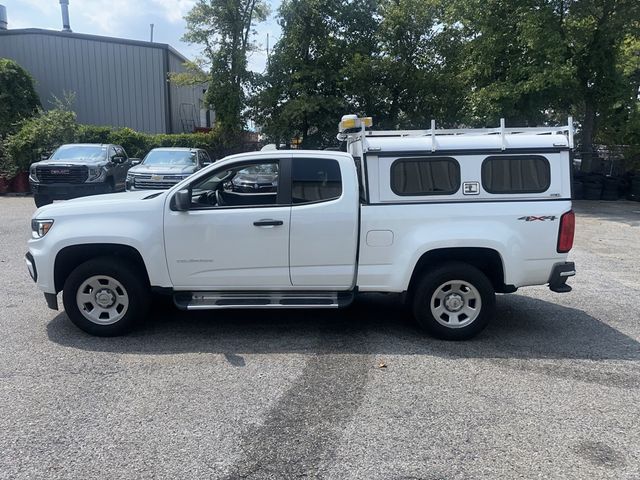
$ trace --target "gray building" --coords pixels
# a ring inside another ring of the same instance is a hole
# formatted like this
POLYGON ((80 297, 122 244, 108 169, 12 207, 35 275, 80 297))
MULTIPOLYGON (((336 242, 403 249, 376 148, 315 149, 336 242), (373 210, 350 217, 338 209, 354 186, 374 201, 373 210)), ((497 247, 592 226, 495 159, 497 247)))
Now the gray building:
POLYGON ((65 92, 73 92, 75 99, 74 109, 80 123, 132 128, 139 131, 153 133, 169 133, 190 132, 199 127, 210 127, 214 117, 203 102, 205 86, 176 86, 168 81, 168 73, 185 71, 182 64, 188 60, 167 44, 131 40, 61 31, 38 29, 3 29, 0 24, 0 57, 13 59, 30 72, 36 83, 36 88, 44 108, 50 108, 55 97, 62 98, 65 92))

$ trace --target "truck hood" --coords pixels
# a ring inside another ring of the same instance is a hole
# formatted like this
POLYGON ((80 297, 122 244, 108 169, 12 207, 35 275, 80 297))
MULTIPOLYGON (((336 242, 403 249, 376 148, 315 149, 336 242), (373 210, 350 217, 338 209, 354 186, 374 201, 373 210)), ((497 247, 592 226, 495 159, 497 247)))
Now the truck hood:
POLYGON ((138 174, 168 174, 166 175, 175 174, 190 174, 196 172, 196 166, 190 165, 149 165, 141 164, 136 166, 129 169, 128 172, 138 174))
POLYGON ((62 159, 53 159, 42 160, 38 162, 33 163, 33 165, 40 166, 63 166, 67 167, 82 166, 103 166, 107 164, 107 163, 103 158, 99 159, 94 159, 89 158, 85 159, 70 161, 62 159))
POLYGON ((94 215, 97 213, 107 211, 126 213, 128 209, 138 210, 141 204, 153 199, 163 201, 163 194, 166 194, 166 190, 144 190, 140 191, 135 191, 83 197, 73 199, 44 206, 38 209, 32 218, 55 218, 61 215, 74 214, 89 214, 94 215))

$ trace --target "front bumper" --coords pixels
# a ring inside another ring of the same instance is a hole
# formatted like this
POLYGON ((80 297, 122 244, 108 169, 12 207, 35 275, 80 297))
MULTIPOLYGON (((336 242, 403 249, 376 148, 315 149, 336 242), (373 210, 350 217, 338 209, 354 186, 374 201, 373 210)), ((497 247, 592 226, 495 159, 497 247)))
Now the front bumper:
POLYGON ((32 194, 45 195, 55 199, 63 200, 75 198, 89 195, 102 194, 106 192, 106 184, 104 183, 62 184, 45 184, 30 182, 32 194))
POLYGON ((568 278, 576 274, 574 262, 565 262, 554 265, 549 281, 549 287, 551 291, 558 293, 566 293, 572 290, 571 286, 567 285, 566 282, 568 278))
MULTIPOLYGON (((37 283, 38 277, 38 273, 35 260, 32 254, 29 251, 25 256, 25 262, 29 273, 32 279, 37 283)), ((48 307, 54 310, 58 310, 57 294, 51 293, 45 293, 44 294, 48 307)))

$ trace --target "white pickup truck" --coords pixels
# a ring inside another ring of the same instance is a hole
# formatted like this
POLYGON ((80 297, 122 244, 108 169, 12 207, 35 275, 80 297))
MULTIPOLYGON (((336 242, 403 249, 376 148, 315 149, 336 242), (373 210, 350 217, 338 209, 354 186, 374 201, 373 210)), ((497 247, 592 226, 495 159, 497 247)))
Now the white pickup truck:
POLYGON ((358 292, 401 293, 419 324, 435 336, 448 339, 468 339, 482 330, 494 314, 495 293, 509 293, 527 285, 548 285, 555 292, 571 291, 565 280, 575 274, 574 264, 566 260, 573 243, 574 217, 571 207, 571 177, 570 154, 573 143, 572 127, 507 129, 438 130, 410 131, 369 131, 370 120, 348 115, 341 121, 339 138, 346 143, 348 153, 333 151, 272 150, 230 156, 200 171, 165 192, 141 191, 89 197, 46 206, 34 213, 26 264, 51 308, 58 309, 57 294, 62 291, 65 310, 72 322, 89 333, 105 336, 124 334, 147 310, 153 293, 171 294, 177 307, 185 310, 239 308, 335 308, 348 305, 358 292), (238 189, 234 177, 254 179, 238 189))

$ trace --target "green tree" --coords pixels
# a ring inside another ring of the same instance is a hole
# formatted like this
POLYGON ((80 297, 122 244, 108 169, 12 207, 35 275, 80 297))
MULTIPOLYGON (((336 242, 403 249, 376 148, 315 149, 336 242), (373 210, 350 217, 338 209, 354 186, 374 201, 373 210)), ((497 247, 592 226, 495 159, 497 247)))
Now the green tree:
POLYGON ((337 119, 346 110, 346 102, 341 86, 340 72, 346 61, 344 37, 339 32, 341 0, 285 0, 280 7, 278 15, 282 34, 269 60, 268 68, 255 102, 257 113, 257 122, 263 126, 265 133, 278 142, 287 142, 294 136, 299 137, 304 148, 322 147, 332 143, 330 131, 335 135, 337 119))
POLYGON ((38 96, 35 90, 33 80, 29 73, 14 61, 0 57, 0 138, 16 131, 21 121, 36 114, 40 103, 38 96))
POLYGON ((224 131, 233 134, 241 131, 244 125, 243 113, 246 107, 246 92, 251 76, 247 68, 247 55, 256 48, 254 27, 257 23, 265 20, 268 14, 268 5, 262 0, 198 0, 186 17, 187 31, 182 39, 188 42, 204 46, 202 65, 209 68, 209 84, 206 101, 214 107, 217 118, 224 131))
POLYGON ((581 139, 583 158, 582 169, 589 171, 594 168, 592 161, 593 144, 599 133, 599 129, 604 126, 614 113, 618 104, 628 98, 630 76, 625 77, 621 60, 626 39, 637 39, 640 19, 640 3, 636 0, 574 0, 565 7, 563 14, 566 18, 566 31, 576 75, 576 84, 574 104, 581 120, 581 139))

